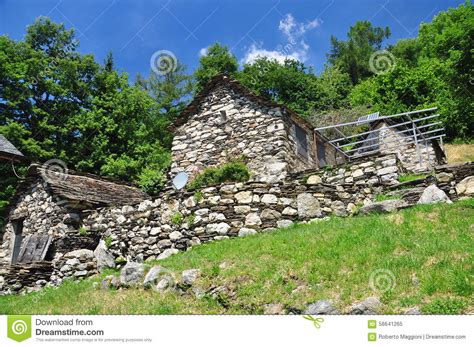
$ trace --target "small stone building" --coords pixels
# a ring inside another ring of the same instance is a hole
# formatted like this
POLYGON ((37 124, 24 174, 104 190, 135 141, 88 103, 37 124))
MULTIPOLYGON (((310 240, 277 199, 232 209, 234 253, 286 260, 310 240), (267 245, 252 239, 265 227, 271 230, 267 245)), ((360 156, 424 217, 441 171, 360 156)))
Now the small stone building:
POLYGON ((234 158, 244 157, 252 174, 252 180, 266 182, 275 182, 283 180, 289 173, 336 164, 344 161, 338 152, 319 133, 315 132, 313 126, 290 109, 251 92, 239 82, 224 75, 218 75, 212 79, 183 112, 175 124, 175 134, 173 142, 171 174, 186 171, 192 174, 202 171, 207 167, 222 164, 234 158))
POLYGON ((359 151, 360 155, 369 152, 372 154, 376 151, 381 154, 395 153, 402 164, 405 170, 413 172, 421 172, 429 170, 438 165, 446 163, 446 157, 440 145, 437 140, 430 140, 424 141, 420 135, 418 139, 418 149, 413 140, 413 131, 405 126, 399 126, 388 119, 371 122, 371 130, 379 130, 368 135, 367 140, 370 140, 362 144, 364 148, 359 151))
POLYGON ((24 264, 45 261, 52 261, 55 257, 70 251, 80 249, 94 249, 97 245, 99 239, 85 230, 81 230, 82 220, 87 215, 89 210, 104 206, 119 206, 141 202, 149 196, 134 187, 108 181, 92 175, 81 175, 73 172, 61 173, 44 166, 32 165, 29 169, 25 181, 18 187, 16 195, 12 200, 8 209, 7 224, 0 232, 0 264, 9 265, 20 263, 24 264))

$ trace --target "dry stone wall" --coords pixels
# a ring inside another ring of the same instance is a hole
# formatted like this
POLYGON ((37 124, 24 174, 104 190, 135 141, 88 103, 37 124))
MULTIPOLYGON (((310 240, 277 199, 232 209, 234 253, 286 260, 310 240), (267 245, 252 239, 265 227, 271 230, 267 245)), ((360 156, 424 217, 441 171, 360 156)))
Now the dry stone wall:
POLYGON ((112 251, 116 257, 124 257, 132 260, 159 258, 204 242, 246 235, 288 226, 298 221, 308 221, 333 215, 340 216, 347 216, 355 213, 358 207, 371 202, 382 185, 393 183, 398 176, 398 167, 395 154, 371 159, 370 161, 332 170, 307 172, 295 177, 290 181, 271 184, 259 182, 252 182, 228 184, 205 188, 198 192, 188 191, 181 192, 169 191, 156 200, 143 202, 136 206, 126 206, 96 210, 84 221, 84 225, 89 231, 101 233, 104 238, 110 238, 112 251))

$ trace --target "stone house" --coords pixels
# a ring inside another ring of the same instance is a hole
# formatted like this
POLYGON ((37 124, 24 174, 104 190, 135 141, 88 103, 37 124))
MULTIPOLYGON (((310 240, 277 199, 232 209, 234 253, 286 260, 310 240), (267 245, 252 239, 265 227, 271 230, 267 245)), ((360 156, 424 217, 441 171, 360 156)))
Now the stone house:
POLYGON ((365 148, 358 151, 362 155, 368 151, 372 154, 376 151, 381 154, 395 153, 402 164, 405 170, 413 172, 421 172, 431 170, 436 166, 446 163, 446 156, 439 143, 436 139, 423 141, 423 138, 419 138, 418 149, 413 140, 412 129, 402 125, 400 126, 388 119, 371 122, 370 130, 378 130, 366 136, 369 141, 362 143, 365 148))
POLYGON ((4 136, 0 134, 0 160, 13 161, 20 161, 24 159, 24 157, 22 153, 17 149, 15 147, 12 143, 7 140, 4 136))
POLYGON ((93 175, 81 175, 73 172, 61 173, 44 166, 32 165, 29 169, 25 180, 19 187, 7 210, 7 224, 0 232, 0 264, 31 263, 41 261, 52 261, 55 257, 72 250, 81 249, 94 249, 98 242, 97 237, 79 229, 82 224, 82 219, 87 215, 89 210, 104 206, 120 206, 139 202, 149 197, 136 188, 123 184, 107 181, 93 175))
POLYGON ((218 75, 212 79, 183 112, 174 126, 175 132, 173 143, 171 173, 175 174, 181 171, 186 171, 192 174, 199 172, 207 167, 222 164, 234 158, 244 157, 252 174, 252 181, 273 182, 281 181, 290 173, 341 163, 343 159, 333 146, 326 141, 323 136, 316 132, 310 123, 285 106, 251 92, 239 82, 224 75, 218 75))

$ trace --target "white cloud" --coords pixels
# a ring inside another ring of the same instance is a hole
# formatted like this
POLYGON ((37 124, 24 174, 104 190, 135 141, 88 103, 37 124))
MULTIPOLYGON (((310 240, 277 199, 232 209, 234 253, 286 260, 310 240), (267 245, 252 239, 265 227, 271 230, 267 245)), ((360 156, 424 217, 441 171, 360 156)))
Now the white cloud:
POLYGON ((266 57, 270 59, 278 61, 279 63, 283 63, 285 59, 301 60, 305 58, 298 52, 294 51, 289 54, 284 54, 284 51, 274 50, 267 50, 259 47, 253 43, 247 51, 245 56, 241 62, 245 64, 252 63, 259 57, 266 57))
POLYGON ((310 47, 304 40, 304 34, 309 31, 319 26, 322 22, 318 19, 315 19, 306 23, 297 22, 292 14, 288 12, 284 19, 280 20, 278 28, 287 39, 287 43, 278 46, 273 50, 268 50, 262 47, 262 45, 253 44, 250 46, 241 62, 245 64, 254 62, 259 57, 265 57, 276 60, 280 63, 283 63, 285 59, 292 59, 304 62, 308 59, 308 54, 310 47))
POLYGON ((200 49, 199 52, 199 57, 206 56, 208 53, 208 47, 204 47, 200 49))
POLYGON ((291 13, 288 13, 283 20, 280 20, 279 25, 279 30, 290 40, 296 40, 300 38, 308 31, 318 27, 321 23, 319 19, 315 19, 306 23, 301 23, 296 21, 291 13))

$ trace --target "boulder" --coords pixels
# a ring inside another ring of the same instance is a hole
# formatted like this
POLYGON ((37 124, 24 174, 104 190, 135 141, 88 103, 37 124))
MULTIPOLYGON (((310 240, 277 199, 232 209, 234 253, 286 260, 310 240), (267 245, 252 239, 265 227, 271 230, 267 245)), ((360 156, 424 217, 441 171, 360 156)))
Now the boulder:
POLYGON ((392 212, 396 211, 401 208, 407 206, 407 202, 404 200, 384 200, 386 201, 377 202, 369 204, 361 208, 360 213, 366 215, 372 213, 385 213, 392 212))
POLYGON ((145 287, 149 287, 153 285, 156 285, 159 280, 163 275, 163 274, 167 274, 171 273, 165 268, 159 265, 156 265, 151 268, 146 275, 143 282, 143 286, 145 287))
POLYGON ((174 279, 170 276, 169 275, 167 276, 162 277, 154 288, 156 291, 161 292, 165 291, 169 289, 174 288, 174 283, 175 285, 174 279))
POLYGON ((179 251, 178 249, 170 248, 165 250, 157 257, 158 260, 162 260, 167 258, 175 254, 179 253, 179 251))
POLYGON ((333 305, 332 301, 328 300, 319 300, 312 304, 308 305, 308 306, 305 311, 305 314, 314 315, 324 315, 335 314, 339 314, 339 312, 337 308, 333 305))
POLYGON ((428 204, 444 202, 447 203, 452 203, 448 196, 447 196, 445 192, 440 189, 434 184, 426 187, 417 203, 418 204, 428 204))
POLYGON ((302 193, 297 196, 297 204, 298 214, 300 218, 304 219, 317 217, 321 217, 322 214, 319 201, 312 194, 308 193, 302 193))
POLYGON ((122 285, 127 286, 135 285, 141 282, 145 272, 145 267, 143 264, 134 262, 128 262, 122 269, 120 275, 120 281, 122 285))
POLYGON ((107 268, 115 268, 115 260, 114 256, 109 253, 106 245, 104 241, 102 239, 94 251, 94 255, 96 259, 99 272, 107 268))
POLYGON ((381 303, 378 297, 370 297, 360 302, 354 304, 350 306, 347 313, 349 314, 356 315, 372 315, 379 314, 381 309, 382 304, 381 303))
POLYGON ((198 269, 187 269, 189 270, 184 270, 182 273, 182 282, 186 285, 192 286, 193 285, 200 275, 200 270, 198 269))
POLYGON ((470 176, 465 178, 456 185, 456 191, 459 196, 473 196, 474 194, 474 176, 470 176))

